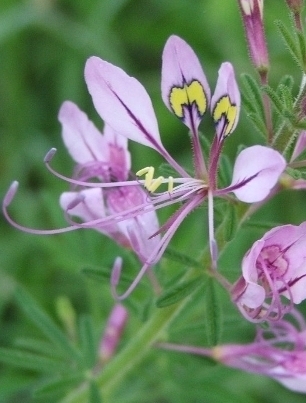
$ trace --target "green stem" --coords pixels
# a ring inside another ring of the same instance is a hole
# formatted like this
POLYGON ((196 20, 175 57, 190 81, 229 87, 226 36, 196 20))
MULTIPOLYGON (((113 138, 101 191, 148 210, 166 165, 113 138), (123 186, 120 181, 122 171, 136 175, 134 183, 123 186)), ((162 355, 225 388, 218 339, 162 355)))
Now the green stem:
MULTIPOLYGON (((141 361, 161 333, 172 321, 186 305, 193 294, 175 304, 162 309, 156 308, 151 318, 142 327, 126 347, 111 360, 96 377, 95 379, 99 388, 105 396, 109 396, 112 391, 124 376, 141 361)), ((87 384, 83 384, 80 388, 76 389, 63 399, 61 403, 87 403, 89 398, 89 389, 87 384)), ((193 270, 189 270, 184 279, 189 279, 194 275, 193 270)))

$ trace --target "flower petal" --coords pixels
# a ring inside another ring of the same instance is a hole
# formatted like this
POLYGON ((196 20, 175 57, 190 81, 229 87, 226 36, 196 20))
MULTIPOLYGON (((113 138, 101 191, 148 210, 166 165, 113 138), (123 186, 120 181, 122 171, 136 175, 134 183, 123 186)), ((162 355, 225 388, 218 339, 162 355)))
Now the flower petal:
POLYGON ((58 118, 62 125, 62 134, 63 140, 70 154, 75 161, 82 164, 94 161, 103 161, 108 160, 108 149, 105 145, 105 140, 101 134, 94 125, 88 118, 85 113, 80 110, 73 102, 65 101, 62 105, 60 109, 58 118))
POLYGON ((196 55, 190 46, 183 40, 177 36, 173 35, 167 41, 163 51, 162 74, 161 91, 162 89, 162 97, 168 109, 181 119, 193 131, 197 128, 202 118, 208 107, 210 100, 210 89, 200 63, 196 55))
POLYGON ((233 192, 239 200, 249 203, 260 201, 267 197, 270 191, 278 181, 279 177, 286 167, 286 162, 282 155, 276 151, 270 148, 258 145, 244 149, 239 155, 236 160, 233 173, 233 178, 232 183, 229 189, 234 186, 236 187, 233 192))
MULTIPOLYGON (((84 189, 80 192, 65 192, 60 195, 60 204, 63 210, 67 211, 70 216, 74 216, 80 218, 85 223, 101 218, 106 217, 107 213, 104 202, 103 193, 102 189, 98 188, 84 189), (69 207, 72 203, 80 197, 83 197, 83 201, 70 208, 69 207)), ((116 223, 109 223, 105 226, 93 225, 92 228, 113 239, 119 244, 128 248, 130 247, 130 243, 127 237, 121 232, 116 223)))
POLYGON ((144 87, 134 78, 127 75, 122 69, 111 64, 97 57, 91 57, 86 61, 85 72, 85 79, 96 109, 104 121, 118 133, 132 140, 153 148, 163 154, 164 148, 161 142, 157 123, 151 101, 144 87))
POLYGON ((212 97, 211 104, 211 113, 216 126, 217 135, 221 141, 222 140, 233 132, 237 125, 239 117, 241 100, 240 99, 240 94, 235 77, 233 66, 228 62, 224 62, 221 66, 218 73, 218 78, 215 91, 212 97))

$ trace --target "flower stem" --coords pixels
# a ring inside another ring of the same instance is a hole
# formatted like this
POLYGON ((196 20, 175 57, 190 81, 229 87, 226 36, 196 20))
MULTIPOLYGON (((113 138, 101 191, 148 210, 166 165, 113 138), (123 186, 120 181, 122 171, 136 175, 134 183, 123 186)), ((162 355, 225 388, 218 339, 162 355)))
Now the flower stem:
MULTIPOLYGON (((123 377, 141 361, 161 333, 172 321, 187 304, 193 294, 173 305, 162 309, 156 308, 150 319, 142 327, 134 337, 130 340, 129 344, 108 363, 99 374, 95 375, 95 380, 102 393, 104 398, 110 395, 115 387, 119 384, 123 377)), ((87 403, 89 400, 89 385, 86 383, 66 396, 61 403, 87 403)), ((184 280, 189 279, 193 274, 193 270, 189 270, 185 275, 184 280)))

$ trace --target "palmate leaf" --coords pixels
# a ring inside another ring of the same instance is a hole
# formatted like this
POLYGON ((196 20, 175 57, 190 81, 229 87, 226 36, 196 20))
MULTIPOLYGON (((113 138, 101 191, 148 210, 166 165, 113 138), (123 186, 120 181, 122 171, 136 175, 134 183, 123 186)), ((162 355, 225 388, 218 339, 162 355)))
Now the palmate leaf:
POLYGON ((40 372, 51 373, 56 373, 63 372, 67 371, 67 363, 63 362, 62 360, 58 360, 48 357, 41 356, 36 354, 15 349, 4 348, 0 348, 0 362, 16 366, 16 367, 28 369, 33 370, 40 372))
MULTIPOLYGON (((102 282, 106 282, 108 283, 110 282, 111 272, 111 267, 105 267, 101 266, 101 267, 86 266, 86 267, 81 268, 80 272, 84 275, 90 279, 102 282)), ((120 277, 120 283, 125 284, 130 284, 134 279, 135 278, 128 275, 123 272, 120 277)))
POLYGON ((261 87, 253 77, 247 74, 242 74, 241 77, 245 90, 244 95, 248 100, 249 102, 249 106, 252 107, 252 111, 257 113, 262 121, 264 122, 265 120, 265 114, 262 99, 261 87))
POLYGON ((14 341, 14 346, 23 350, 27 350, 32 352, 34 353, 41 354, 54 358, 62 358, 62 354, 61 351, 55 351, 53 344, 47 341, 41 340, 34 338, 19 338, 14 341))
POLYGON ((91 381, 90 386, 89 403, 102 403, 103 401, 98 387, 96 383, 97 382, 91 381))
POLYGON ((66 336, 61 330, 50 318, 38 305, 34 299, 26 292, 20 288, 16 292, 16 298, 19 305, 28 317, 42 332, 57 349, 61 351, 62 355, 67 358, 74 360, 79 360, 81 357, 80 352, 72 344, 66 336))
POLYGON ((181 263, 181 264, 191 268, 191 267, 203 269, 203 265, 199 262, 180 252, 170 247, 168 247, 165 251, 163 257, 164 257, 175 262, 181 263))
POLYGON ((167 290, 157 299, 156 304, 158 308, 163 308, 174 304, 189 295, 203 284, 203 276, 199 276, 191 280, 183 282, 167 290))
POLYGON ((79 340, 81 349, 84 359, 84 363, 86 368, 92 368, 97 360, 97 344, 94 335, 94 329, 91 317, 88 315, 81 315, 79 323, 79 340))
POLYGON ((39 398, 46 398, 51 395, 57 394, 63 394, 86 379, 86 375, 85 372, 72 372, 66 371, 66 373, 59 376, 52 377, 52 378, 47 380, 37 387, 34 392, 34 397, 39 398))
POLYGON ((282 21, 278 20, 275 23, 277 27, 278 28, 284 42, 292 56, 295 61, 300 68, 303 68, 303 64, 300 47, 300 44, 296 37, 292 35, 282 21))
POLYGON ((216 289, 216 285, 214 279, 209 278, 206 285, 204 293, 205 293, 205 322, 207 341, 209 346, 214 346, 218 345, 221 337, 222 327, 222 311, 220 299, 218 293, 216 289))

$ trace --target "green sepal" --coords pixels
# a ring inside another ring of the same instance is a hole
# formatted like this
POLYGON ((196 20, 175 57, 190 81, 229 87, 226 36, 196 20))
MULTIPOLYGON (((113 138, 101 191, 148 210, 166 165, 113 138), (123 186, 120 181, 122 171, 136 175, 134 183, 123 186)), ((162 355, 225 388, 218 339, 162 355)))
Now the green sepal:
POLYGON ((220 299, 216 286, 215 280, 213 278, 209 278, 206 284, 205 291, 205 324, 207 341, 209 346, 215 346, 219 344, 221 337, 223 320, 222 317, 222 311, 220 299))
POLYGON ((188 296, 189 295, 203 284, 203 276, 199 276, 191 280, 183 282, 165 291, 156 301, 156 306, 159 308, 164 308, 168 306, 172 305, 188 296))

